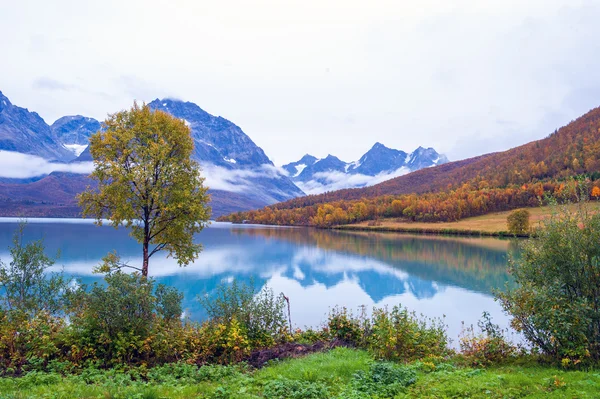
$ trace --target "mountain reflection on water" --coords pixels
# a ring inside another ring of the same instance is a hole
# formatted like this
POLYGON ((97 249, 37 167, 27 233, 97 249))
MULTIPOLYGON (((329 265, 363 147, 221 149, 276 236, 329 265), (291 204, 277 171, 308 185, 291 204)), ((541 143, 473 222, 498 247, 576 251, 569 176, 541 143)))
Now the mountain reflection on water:
MULTIPOLYGON (((430 317, 445 315, 451 337, 456 339, 461 329, 461 322, 474 325, 484 311, 488 311, 501 326, 508 326, 508 320, 492 297, 492 291, 510 283, 507 267, 507 253, 518 251, 515 241, 487 238, 472 238, 408 235, 383 233, 346 232, 300 228, 281 228, 214 223, 195 238, 205 249, 193 264, 181 269, 175 260, 161 254, 151 258, 150 271, 157 281, 174 286, 183 292, 186 315, 193 320, 203 320, 204 313, 197 300, 197 296, 213 292, 218 284, 230 282, 234 279, 253 283, 259 288, 266 285, 290 297, 293 323, 299 327, 320 325, 324 320, 330 308, 339 305, 356 310, 362 305, 392 306, 399 304, 430 317)), ((87 221, 64 220, 44 221, 32 220, 26 228, 26 239, 44 238, 48 253, 61 252, 58 264, 67 274, 78 278, 84 283, 100 282, 101 276, 92 274, 92 269, 108 251, 116 250, 123 259, 133 264, 141 264, 140 247, 123 229, 116 230, 109 226, 97 227, 87 221)), ((17 225, 14 221, 4 219, 0 226, 0 260, 8 260, 8 248, 17 225)))

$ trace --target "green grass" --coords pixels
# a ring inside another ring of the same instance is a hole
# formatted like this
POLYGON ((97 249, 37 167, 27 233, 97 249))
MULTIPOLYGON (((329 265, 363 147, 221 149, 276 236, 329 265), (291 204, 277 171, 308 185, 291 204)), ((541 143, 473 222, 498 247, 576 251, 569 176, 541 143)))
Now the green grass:
POLYGON ((435 372, 419 375, 417 382, 403 397, 408 398, 600 398, 600 373, 576 371, 566 371, 555 368, 534 365, 524 366, 514 366, 495 367, 484 369, 458 369, 452 372, 435 372))
POLYGON ((317 381, 324 381, 330 383, 348 383, 357 371, 367 369, 372 360, 370 355, 365 351, 346 349, 348 348, 337 348, 333 350, 325 353, 319 353, 297 359, 280 362, 268 367, 263 368, 255 373, 254 378, 258 381, 268 381, 280 377, 294 380, 317 381))
MULTIPOLYGON (((142 399, 175 398, 264 398, 266 393, 280 392, 288 388, 293 398, 366 398, 352 389, 355 372, 368 372, 373 361, 367 351, 339 348, 326 353, 313 354, 303 358, 277 362, 255 372, 233 367, 215 367, 210 373, 200 373, 193 368, 185 369, 194 373, 176 376, 172 370, 164 369, 148 382, 132 380, 140 377, 135 372, 129 373, 95 371, 86 375, 63 377, 56 374, 32 373, 21 378, 0 378, 0 399, 17 398, 134 398, 142 399)), ((416 383, 402 389, 395 398, 600 398, 600 371, 566 371, 556 367, 542 366, 533 361, 527 361, 516 364, 479 369, 460 367, 450 362, 438 364, 435 368, 417 361, 407 366, 417 372, 416 383)))

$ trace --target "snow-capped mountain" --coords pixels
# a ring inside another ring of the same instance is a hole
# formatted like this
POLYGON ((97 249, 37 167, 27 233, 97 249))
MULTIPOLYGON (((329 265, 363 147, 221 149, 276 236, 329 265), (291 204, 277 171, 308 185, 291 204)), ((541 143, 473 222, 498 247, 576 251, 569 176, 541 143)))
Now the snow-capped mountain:
POLYGON ((301 172, 308 166, 312 165, 319 160, 311 155, 307 154, 302 157, 299 161, 290 163, 281 167, 288 172, 290 177, 293 178, 298 177, 301 172))
MULTIPOLYGON (((85 177, 92 169, 92 159, 87 146, 90 135, 101 129, 101 123, 94 119, 81 116, 66 116, 59 119, 50 126, 36 113, 14 105, 0 92, 0 214, 7 216, 11 212, 17 212, 12 216, 77 216, 79 211, 76 205, 75 194, 84 190, 91 182, 85 177), (3 197, 2 192, 12 194, 3 197)), ((300 196, 304 194, 280 169, 276 168, 263 151, 237 126, 224 118, 212 116, 193 103, 169 99, 157 99, 148 104, 152 108, 164 111, 184 120, 190 127, 195 144, 194 158, 200 163, 211 195, 211 206, 215 217, 230 212, 253 209, 300 196)))
POLYGON ((233 191, 241 195, 249 195, 253 201, 258 200, 266 205, 300 196, 304 194, 296 185, 271 162, 262 149, 255 144, 237 125, 219 116, 214 116, 203 110, 197 105, 193 103, 170 99, 157 99, 148 104, 153 109, 164 111, 176 117, 184 120, 191 130, 195 145, 193 157, 202 165, 209 186, 214 190, 233 191))
POLYGON ((19 107, 12 104, 9 99, 0 92, 0 151, 8 151, 37 156, 41 157, 49 161, 68 161, 75 158, 72 152, 64 147, 55 133, 36 112, 30 112, 28 109, 19 107))
POLYGON ((95 119, 78 115, 73 116, 64 116, 55 121, 50 127, 52 131, 65 148, 71 151, 77 158, 86 149, 89 143, 89 137, 101 129, 101 123, 95 119))
POLYGON ((293 181, 306 193, 313 194, 345 188, 363 187, 379 183, 385 180, 424 168, 449 162, 446 156, 438 153, 432 148, 426 148, 420 147, 411 153, 389 148, 380 143, 377 143, 357 161, 347 163, 332 155, 319 159, 311 155, 306 155, 300 160, 283 166, 293 181))

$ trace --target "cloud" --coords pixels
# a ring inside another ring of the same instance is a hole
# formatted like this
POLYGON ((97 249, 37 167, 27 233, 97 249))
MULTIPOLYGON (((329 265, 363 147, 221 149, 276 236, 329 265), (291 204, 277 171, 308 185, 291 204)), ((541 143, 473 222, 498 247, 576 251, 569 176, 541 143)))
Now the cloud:
POLYGON ((205 185, 214 190, 220 190, 236 192, 243 192, 248 190, 252 187, 247 179, 258 176, 256 172, 251 170, 233 170, 211 164, 202 164, 202 174, 205 178, 205 185))
POLYGON ((33 85, 33 89, 41 89, 55 91, 59 90, 62 91, 69 91, 77 88, 77 86, 71 84, 67 84, 51 78, 47 77, 41 77, 34 80, 33 85))
POLYGON ((53 172, 66 172, 80 174, 89 174, 93 169, 93 162, 85 162, 65 164, 66 163, 56 163, 50 162, 40 157, 32 155, 0 150, 0 177, 21 179, 47 175, 53 172))
POLYGON ((410 172, 410 168, 402 167, 392 172, 383 172, 375 176, 371 176, 360 174, 348 174, 335 171, 314 173, 315 180, 311 180, 306 182, 296 182, 296 185, 307 194, 319 194, 327 191, 331 191, 348 188, 362 187, 374 185, 393 178, 404 175, 410 172))
POLYGON ((202 163, 202 174, 206 179, 205 184, 210 188, 216 190, 222 190, 236 192, 246 192, 256 190, 255 185, 251 180, 257 178, 278 178, 286 175, 285 171, 281 168, 272 165, 264 164, 255 169, 229 169, 211 164, 206 164, 202 163))
MULTIPOLYGON (((206 178, 205 183, 210 189, 227 191, 239 193, 255 193, 269 201, 276 202, 276 200, 257 188, 254 179, 267 178, 277 178, 285 175, 283 169, 270 165, 265 164, 255 169, 229 169, 211 164, 202 164, 202 175, 206 178)), ((0 150, 0 178, 9 178, 22 179, 47 175, 53 172, 66 172, 80 174, 90 174, 94 168, 93 162, 63 163, 54 163, 37 156, 14 152, 0 150)))

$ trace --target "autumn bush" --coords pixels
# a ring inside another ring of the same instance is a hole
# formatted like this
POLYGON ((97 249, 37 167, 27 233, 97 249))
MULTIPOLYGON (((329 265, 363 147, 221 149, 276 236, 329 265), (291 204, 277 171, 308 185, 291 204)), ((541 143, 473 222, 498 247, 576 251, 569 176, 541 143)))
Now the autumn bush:
POLYGON ((552 359, 567 365, 600 361, 600 247, 600 214, 588 210, 586 190, 579 190, 580 201, 576 212, 571 212, 565 207, 554 205, 555 211, 549 219, 544 221, 536 236, 522 245, 522 255, 510 262, 510 270, 517 283, 516 287, 498 295, 505 310, 512 315, 512 326, 523 335, 532 346, 552 359))
POLYGON ((426 318, 399 306, 394 306, 391 310, 384 308, 374 308, 369 326, 369 332, 367 340, 367 349, 378 358, 397 361, 406 361, 419 359, 430 356, 445 356, 451 353, 448 347, 449 341, 443 319, 433 318, 426 318))
POLYGON ((482 318, 478 323, 479 332, 473 326, 465 327, 461 335, 460 344, 461 354, 466 361, 471 366, 488 366, 494 364, 500 364, 514 358, 519 352, 519 347, 511 342, 507 336, 507 331, 502 330, 498 325, 493 323, 490 314, 484 311, 482 318))
POLYGON ((78 291, 72 293, 68 296, 72 305, 70 316, 71 324, 69 330, 72 347, 70 352, 74 355, 103 362, 107 365, 120 364, 135 364, 162 361, 167 360, 158 358, 151 347, 159 331, 175 331, 167 325, 174 322, 176 327, 181 328, 181 294, 161 285, 156 286, 153 279, 145 277, 138 273, 128 274, 120 271, 105 275, 104 284, 95 283, 92 287, 81 286, 78 291))
POLYGON ((327 329, 330 339, 337 339, 356 346, 362 345, 368 332, 368 320, 365 320, 365 316, 364 312, 357 316, 355 315, 345 307, 335 307, 330 312, 328 316, 327 329))
POLYGON ((286 304, 283 294, 276 295, 273 290, 267 287, 257 291, 254 287, 253 282, 246 283, 235 280, 230 284, 220 284, 212 295, 205 295, 198 298, 207 313, 211 323, 217 323, 229 327, 236 325, 243 332, 253 348, 268 347, 278 342, 286 340, 290 334, 287 316, 285 312, 286 304))
POLYGON ((365 307, 356 315, 344 308, 336 307, 331 311, 328 319, 327 328, 331 339, 338 339, 357 347, 361 347, 368 350, 378 359, 406 362, 431 356, 445 356, 451 353, 448 347, 449 341, 446 331, 446 327, 442 319, 420 317, 400 306, 395 306, 390 309, 373 307, 371 315, 367 316, 365 307))
POLYGON ((24 243, 25 223, 21 223, 14 234, 10 251, 11 261, 6 263, 0 259, 0 371, 10 374, 17 373, 27 368, 28 364, 34 364, 38 367, 46 366, 59 352, 62 342, 62 333, 66 324, 63 318, 65 305, 64 294, 70 290, 62 274, 48 271, 56 260, 45 255, 45 246, 41 240, 24 243))
POLYGON ((65 339, 64 335, 65 323, 63 319, 53 316, 46 312, 41 312, 31 317, 27 317, 11 315, 10 312, 0 311, 0 374, 14 375, 29 370, 44 369, 55 359, 60 357, 62 349, 65 345, 65 339))

